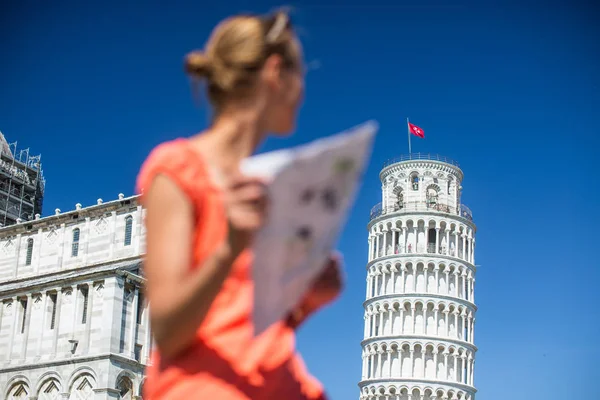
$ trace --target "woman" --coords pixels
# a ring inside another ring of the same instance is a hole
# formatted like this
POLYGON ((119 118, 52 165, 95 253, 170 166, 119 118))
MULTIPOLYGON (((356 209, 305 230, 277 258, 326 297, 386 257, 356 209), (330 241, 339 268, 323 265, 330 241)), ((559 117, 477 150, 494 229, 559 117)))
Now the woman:
POLYGON ((305 369, 302 360, 295 352, 295 329, 309 315, 334 299, 341 289, 338 261, 333 257, 304 300, 285 318, 257 337, 253 337, 252 313, 253 285, 251 277, 252 254, 249 250, 254 234, 264 224, 267 205, 264 186, 260 180, 243 176, 239 172, 240 161, 251 155, 270 131, 282 135, 294 130, 296 116, 303 94, 303 80, 301 47, 285 13, 278 13, 269 17, 239 16, 225 20, 215 28, 204 51, 194 51, 186 58, 186 70, 193 79, 206 81, 209 99, 215 111, 214 123, 204 132, 188 139, 180 139, 157 146, 144 164, 137 181, 146 208, 147 246, 145 270, 152 328, 157 347, 144 385, 145 399, 214 399, 225 400, 258 399, 326 399, 322 387, 305 369))

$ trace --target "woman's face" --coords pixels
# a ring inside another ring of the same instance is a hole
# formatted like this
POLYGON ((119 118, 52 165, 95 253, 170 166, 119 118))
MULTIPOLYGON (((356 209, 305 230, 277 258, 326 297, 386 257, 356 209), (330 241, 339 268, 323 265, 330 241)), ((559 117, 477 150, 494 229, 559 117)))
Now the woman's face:
POLYGON ((298 112, 303 100, 304 94, 304 67, 302 63, 302 53, 300 44, 298 40, 294 39, 293 45, 298 56, 296 65, 290 66, 286 66, 282 65, 279 76, 279 83, 272 99, 269 114, 269 131, 277 135, 287 135, 295 130, 298 112))

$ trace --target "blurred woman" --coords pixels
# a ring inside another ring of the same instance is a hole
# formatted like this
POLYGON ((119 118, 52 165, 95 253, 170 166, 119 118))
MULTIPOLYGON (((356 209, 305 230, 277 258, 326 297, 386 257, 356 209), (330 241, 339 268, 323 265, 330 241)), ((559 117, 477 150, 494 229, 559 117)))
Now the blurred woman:
POLYGON ((341 289, 338 261, 333 257, 303 301, 285 319, 274 324, 259 337, 253 337, 252 312, 253 303, 252 254, 249 249, 255 232, 264 224, 268 203, 263 182, 239 173, 240 162, 252 154, 269 133, 284 135, 294 130, 297 113, 303 97, 303 64, 301 46, 285 12, 267 16, 240 15, 224 20, 214 30, 203 51, 193 51, 186 57, 185 68, 191 78, 206 82, 208 97, 214 110, 214 121, 207 130, 192 137, 163 143, 153 150, 141 169, 137 184, 146 208, 147 252, 144 264, 152 329, 156 345, 144 387, 144 398, 152 400, 216 399, 221 400, 262 399, 325 399, 323 388, 306 370, 300 357, 295 350, 295 329, 312 313, 335 298, 341 289))

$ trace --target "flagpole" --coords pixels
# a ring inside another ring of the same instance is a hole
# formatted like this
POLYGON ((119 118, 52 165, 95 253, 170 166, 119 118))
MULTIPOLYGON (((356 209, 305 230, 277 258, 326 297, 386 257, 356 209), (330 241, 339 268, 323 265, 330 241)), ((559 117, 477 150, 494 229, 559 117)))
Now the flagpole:
POLYGON ((407 116, 407 126, 408 140, 409 152, 409 156, 412 153, 411 148, 411 134, 409 124, 409 119, 407 116))

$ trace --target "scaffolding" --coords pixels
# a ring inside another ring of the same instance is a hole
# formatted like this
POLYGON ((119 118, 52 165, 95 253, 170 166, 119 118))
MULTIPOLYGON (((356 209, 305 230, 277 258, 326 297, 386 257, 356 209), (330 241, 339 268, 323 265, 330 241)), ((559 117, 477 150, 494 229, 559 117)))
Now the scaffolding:
POLYGON ((0 226, 8 226, 19 222, 33 220, 37 214, 42 214, 42 209, 45 186, 41 161, 41 155, 31 156, 29 148, 19 150, 16 142, 8 144, 3 134, 0 131, 0 226))

